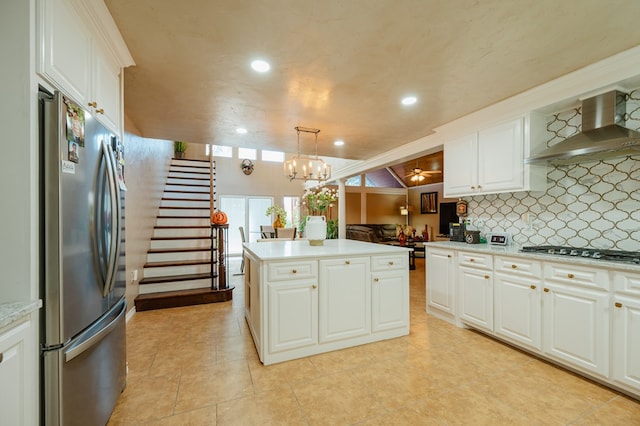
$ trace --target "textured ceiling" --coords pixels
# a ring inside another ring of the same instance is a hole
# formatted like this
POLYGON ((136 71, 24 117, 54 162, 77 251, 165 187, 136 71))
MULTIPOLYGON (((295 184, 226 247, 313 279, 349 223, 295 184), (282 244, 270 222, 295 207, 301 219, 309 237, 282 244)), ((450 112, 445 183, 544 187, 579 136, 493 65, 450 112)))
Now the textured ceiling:
MULTIPOLYGON (((640 44, 640 1, 630 0, 449 0, 272 0, 268 1, 248 0, 105 0, 137 64, 125 70, 125 113, 144 137, 280 150, 296 152, 296 126, 319 128, 319 155, 352 159, 366 159, 429 134, 435 127, 629 48, 640 44), (255 74, 248 64, 257 57, 268 60, 273 68, 267 74, 255 74), (419 97, 417 105, 401 107, 400 98, 410 93, 419 97), (344 147, 333 147, 334 139, 344 139, 344 147), (240 136, 234 130, 243 126, 249 133, 240 136)), ((313 153, 313 142, 302 141, 301 152, 313 153)))

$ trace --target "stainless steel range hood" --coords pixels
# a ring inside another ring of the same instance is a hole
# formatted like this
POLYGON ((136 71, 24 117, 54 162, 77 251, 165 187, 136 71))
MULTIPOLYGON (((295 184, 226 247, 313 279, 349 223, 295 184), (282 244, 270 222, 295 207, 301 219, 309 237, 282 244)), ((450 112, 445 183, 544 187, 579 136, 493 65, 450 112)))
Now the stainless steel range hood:
POLYGON ((582 131, 548 148, 537 154, 525 159, 525 164, 532 164, 549 163, 559 165, 574 164, 584 162, 615 158, 632 155, 640 155, 640 132, 625 128, 626 95, 618 91, 611 91, 582 101, 582 131))

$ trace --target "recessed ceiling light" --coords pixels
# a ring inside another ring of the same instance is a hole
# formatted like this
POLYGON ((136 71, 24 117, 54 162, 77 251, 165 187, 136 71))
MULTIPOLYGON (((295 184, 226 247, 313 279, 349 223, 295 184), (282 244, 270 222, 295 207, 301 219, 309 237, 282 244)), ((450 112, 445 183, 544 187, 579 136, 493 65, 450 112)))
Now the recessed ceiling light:
POLYGON ((251 66, 255 71, 260 72, 262 73, 267 72, 270 70, 270 64, 267 62, 263 60, 256 60, 252 61, 251 66))
POLYGON ((240 128, 236 128, 236 132, 239 134, 245 134, 247 133, 247 129, 239 127, 240 128))
POLYGON ((401 101, 402 104, 406 106, 415 104, 417 101, 417 97, 413 96, 405 96, 401 101))
POLYGON ((344 141, 342 140, 336 140, 335 142, 334 140, 334 145, 337 146, 342 146, 344 145, 344 141))

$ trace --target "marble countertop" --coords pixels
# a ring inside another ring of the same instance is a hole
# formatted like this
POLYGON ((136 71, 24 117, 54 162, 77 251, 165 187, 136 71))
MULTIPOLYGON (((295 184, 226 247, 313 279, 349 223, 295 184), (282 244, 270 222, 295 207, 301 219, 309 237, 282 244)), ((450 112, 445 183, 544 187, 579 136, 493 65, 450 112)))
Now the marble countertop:
POLYGON ((251 253, 259 260, 277 260, 303 258, 319 258, 338 257, 362 255, 377 255, 407 253, 411 249, 404 247, 371 243, 345 239, 335 239, 333 240, 325 240, 323 246, 311 246, 308 241, 302 240, 298 240, 246 243, 244 245, 245 250, 251 253))
POLYGON ((623 271, 640 272, 640 265, 630 263, 600 260, 573 256, 565 256, 524 252, 520 251, 521 247, 517 245, 500 246, 485 244, 469 244, 461 242, 441 241, 443 242, 430 242, 425 244, 428 248, 435 247, 451 249, 470 252, 475 252, 526 258, 531 259, 533 258, 539 261, 546 261, 550 262, 578 264, 583 266, 598 267, 623 271))
POLYGON ((42 306, 42 300, 35 300, 37 301, 25 302, 18 302, 4 303, 0 304, 0 329, 10 325, 28 315, 42 306))

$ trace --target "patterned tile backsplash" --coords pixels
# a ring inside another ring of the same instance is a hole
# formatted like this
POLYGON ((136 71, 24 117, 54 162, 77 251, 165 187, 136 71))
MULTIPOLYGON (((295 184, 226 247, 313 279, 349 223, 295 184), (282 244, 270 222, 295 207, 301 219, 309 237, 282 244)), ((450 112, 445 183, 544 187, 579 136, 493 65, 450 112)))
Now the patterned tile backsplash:
MULTIPOLYGON (((467 197, 469 218, 472 225, 484 232, 510 232, 515 243, 521 245, 557 245, 631 251, 640 251, 640 155, 630 157, 564 166, 550 167, 547 177, 547 189, 544 193, 534 191, 467 197)), ((581 126, 581 114, 580 107, 555 114, 549 118, 547 125, 548 137, 547 146, 551 146, 579 131, 581 126)), ((640 131, 640 88, 628 94, 626 126, 640 131)))

